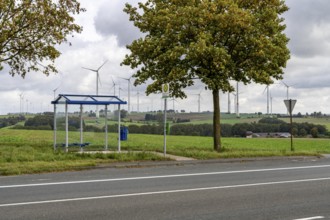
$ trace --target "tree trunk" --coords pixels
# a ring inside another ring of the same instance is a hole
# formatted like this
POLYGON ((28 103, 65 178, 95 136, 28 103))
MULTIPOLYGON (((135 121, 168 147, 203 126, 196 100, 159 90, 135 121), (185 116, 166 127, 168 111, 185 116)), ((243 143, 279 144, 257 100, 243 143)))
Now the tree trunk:
POLYGON ((214 150, 219 151, 221 150, 221 138, 220 131, 221 133, 220 122, 220 103, 219 90, 214 90, 212 91, 213 99, 213 130, 214 146, 214 150))

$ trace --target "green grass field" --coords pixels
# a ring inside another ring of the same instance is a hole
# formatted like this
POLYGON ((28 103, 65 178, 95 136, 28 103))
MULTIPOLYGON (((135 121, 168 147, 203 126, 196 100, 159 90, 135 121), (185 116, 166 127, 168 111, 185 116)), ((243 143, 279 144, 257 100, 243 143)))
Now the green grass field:
MULTIPOLYGON (((165 160, 167 159, 148 152, 150 151, 163 152, 163 136, 157 135, 128 134, 128 141, 121 141, 122 149, 130 152, 127 154, 79 154, 75 152, 80 150, 76 147, 70 148, 70 153, 64 153, 62 149, 54 152, 53 147, 53 131, 47 131, 24 130, 4 129, 0 129, 0 175, 13 175, 27 173, 33 173, 83 169, 87 167, 95 166, 104 163, 111 163, 121 161, 165 160)), ((231 158, 260 157, 302 155, 317 155, 330 153, 330 140, 326 139, 294 139, 295 152, 290 152, 290 139, 257 139, 235 138, 222 138, 223 149, 220 153, 213 150, 213 139, 210 137, 167 136, 167 153, 199 159, 231 158)), ((102 150, 104 146, 105 133, 84 132, 84 141, 92 144, 84 150, 102 150)), ((112 133, 108 136, 110 150, 117 150, 117 134, 112 133)), ((69 132, 69 142, 79 142, 79 132, 69 132)), ((64 143, 64 132, 59 130, 57 142, 64 143)))

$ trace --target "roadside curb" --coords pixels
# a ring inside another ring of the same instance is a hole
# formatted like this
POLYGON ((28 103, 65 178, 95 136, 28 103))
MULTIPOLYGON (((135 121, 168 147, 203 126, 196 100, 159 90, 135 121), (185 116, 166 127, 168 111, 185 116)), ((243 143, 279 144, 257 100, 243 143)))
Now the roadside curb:
POLYGON ((125 162, 117 162, 109 164, 101 164, 91 168, 91 169, 96 168, 96 169, 109 168, 132 168, 153 167, 176 166, 192 165, 203 164, 228 163, 240 163, 258 161, 263 161, 286 160, 290 160, 294 161, 295 160, 299 161, 317 159, 324 159, 322 158, 330 159, 330 155, 325 155, 321 156, 303 156, 281 157, 262 157, 240 158, 231 158, 227 159, 223 158, 219 159, 199 160, 194 159, 190 160, 164 161, 147 161, 125 162))

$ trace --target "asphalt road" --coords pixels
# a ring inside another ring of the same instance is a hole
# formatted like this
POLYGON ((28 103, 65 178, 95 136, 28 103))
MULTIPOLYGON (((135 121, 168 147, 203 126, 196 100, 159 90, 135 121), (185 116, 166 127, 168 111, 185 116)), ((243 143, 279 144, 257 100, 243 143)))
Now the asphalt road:
POLYGON ((190 164, 175 166, 161 166, 141 168, 108 168, 76 172, 72 172, 4 177, 0 177, 0 219, 71 219, 161 219, 246 219, 297 220, 330 219, 330 159, 323 158, 319 159, 309 158, 297 160, 289 159, 225 163, 227 162, 202 163, 196 162, 190 164))

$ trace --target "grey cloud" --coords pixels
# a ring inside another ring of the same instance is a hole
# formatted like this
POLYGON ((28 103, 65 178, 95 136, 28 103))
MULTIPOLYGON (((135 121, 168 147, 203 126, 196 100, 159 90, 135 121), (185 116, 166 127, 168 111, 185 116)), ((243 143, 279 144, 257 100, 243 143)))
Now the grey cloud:
POLYGON ((285 22, 287 26, 286 32, 290 40, 289 47, 291 51, 295 56, 302 57, 312 57, 316 55, 322 55, 326 54, 329 48, 327 44, 330 40, 330 35, 324 34, 326 30, 324 30, 325 26, 330 25, 329 2, 324 0, 298 0, 300 1, 292 0, 288 0, 286 3, 290 9, 284 16, 286 20, 285 22), (316 32, 322 33, 321 35, 316 32))
POLYGON ((134 40, 140 37, 141 33, 138 28, 133 25, 133 22, 129 21, 129 17, 123 10, 126 2, 118 1, 113 2, 109 3, 108 2, 102 5, 99 10, 97 16, 94 20, 97 32, 101 34, 106 36, 113 35, 117 36, 117 41, 118 39, 119 46, 124 46, 130 44, 134 40))

